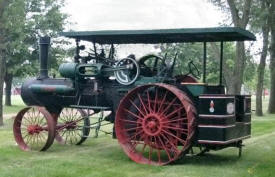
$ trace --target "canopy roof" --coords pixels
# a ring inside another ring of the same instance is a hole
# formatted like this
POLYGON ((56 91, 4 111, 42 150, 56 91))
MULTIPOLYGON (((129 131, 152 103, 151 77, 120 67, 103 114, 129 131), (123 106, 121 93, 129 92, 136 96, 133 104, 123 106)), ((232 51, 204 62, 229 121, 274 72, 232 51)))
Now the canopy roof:
POLYGON ((166 29, 144 30, 115 30, 93 31, 88 31, 62 32, 61 35, 66 37, 103 44, 131 44, 142 43, 146 44, 165 43, 195 42, 207 42, 230 41, 235 41, 256 40, 256 36, 248 31, 241 28, 233 27, 216 27, 214 28, 193 28, 171 29, 166 29))

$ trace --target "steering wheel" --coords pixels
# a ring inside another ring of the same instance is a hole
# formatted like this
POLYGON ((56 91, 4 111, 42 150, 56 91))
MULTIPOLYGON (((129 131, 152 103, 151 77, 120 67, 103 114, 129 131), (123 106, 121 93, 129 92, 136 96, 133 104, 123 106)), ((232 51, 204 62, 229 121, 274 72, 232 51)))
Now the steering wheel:
POLYGON ((129 85, 135 82, 137 79, 140 73, 140 69, 139 65, 136 61, 135 59, 129 58, 125 58, 118 61, 115 66, 116 71, 114 71, 114 74, 117 81, 118 82, 123 85, 129 85))
POLYGON ((165 62, 165 59, 159 56, 152 54, 144 56, 141 58, 140 59, 138 63, 139 63, 141 69, 141 73, 146 76, 150 77, 159 74, 161 74, 162 71, 167 68, 167 66, 165 62))
POLYGON ((200 76, 201 74, 197 67, 194 65, 193 61, 190 61, 188 64, 189 69, 189 73, 193 75, 195 78, 200 79, 200 76))

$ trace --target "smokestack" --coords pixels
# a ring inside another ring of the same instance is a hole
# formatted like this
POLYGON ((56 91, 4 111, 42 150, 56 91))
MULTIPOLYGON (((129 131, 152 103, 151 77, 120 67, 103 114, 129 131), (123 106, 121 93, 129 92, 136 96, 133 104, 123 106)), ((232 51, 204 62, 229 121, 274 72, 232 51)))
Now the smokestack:
POLYGON ((48 53, 50 42, 50 37, 46 36, 44 37, 40 37, 39 40, 40 51, 39 55, 40 65, 40 74, 38 78, 39 79, 43 79, 48 78, 48 53))

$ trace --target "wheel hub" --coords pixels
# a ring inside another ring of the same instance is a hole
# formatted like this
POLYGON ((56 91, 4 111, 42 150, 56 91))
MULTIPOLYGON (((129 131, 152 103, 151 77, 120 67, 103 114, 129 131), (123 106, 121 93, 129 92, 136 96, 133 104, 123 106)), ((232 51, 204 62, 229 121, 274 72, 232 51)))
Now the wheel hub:
POLYGON ((66 122, 66 129, 71 130, 75 129, 77 127, 77 123, 74 121, 68 121, 70 122, 66 122))
POLYGON ((143 120, 142 126, 145 133, 150 136, 154 136, 158 135, 161 131, 162 127, 162 123, 161 122, 162 118, 158 115, 156 114, 150 114, 146 116, 143 120))
POLYGON ((29 125, 27 129, 27 130, 30 135, 37 134, 39 134, 42 130, 43 132, 43 128, 40 126, 36 124, 37 125, 29 125))

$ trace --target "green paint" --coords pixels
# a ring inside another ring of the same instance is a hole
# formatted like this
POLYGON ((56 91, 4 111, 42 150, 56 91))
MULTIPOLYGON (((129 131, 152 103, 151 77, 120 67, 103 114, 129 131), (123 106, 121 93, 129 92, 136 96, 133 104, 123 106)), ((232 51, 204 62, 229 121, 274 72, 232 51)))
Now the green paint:
POLYGON ((109 66, 105 65, 101 63, 92 64, 88 64, 70 63, 64 63, 60 65, 59 70, 60 73, 63 77, 72 79, 88 77, 107 77, 112 75, 115 70, 115 69, 109 66))
POLYGON ((29 86, 31 87, 30 88, 33 92, 38 93, 69 93, 74 91, 74 88, 64 85, 53 85, 37 84, 33 84, 29 86))
POLYGON ((193 84, 195 85, 189 84, 184 86, 188 87, 187 88, 194 96, 198 96, 204 93, 205 91, 205 86, 203 85, 199 85, 193 84))
POLYGON ((142 43, 165 43, 188 42, 206 42, 229 41, 237 41, 252 40, 256 40, 256 38, 253 34, 248 31, 241 28, 235 27, 217 27, 213 28, 193 28, 171 29, 167 29, 145 30, 117 30, 95 31, 88 31, 68 32, 64 32, 60 35, 72 38, 76 38, 82 40, 104 44, 119 44, 142 43))
POLYGON ((76 63, 62 63, 59 68, 59 72, 61 75, 62 76, 66 78, 73 78, 71 79, 75 78, 76 68, 78 64, 76 63))
POLYGON ((101 74, 101 72, 103 64, 99 63, 95 64, 79 64, 77 67, 76 71, 76 75, 80 77, 99 77, 101 74))

